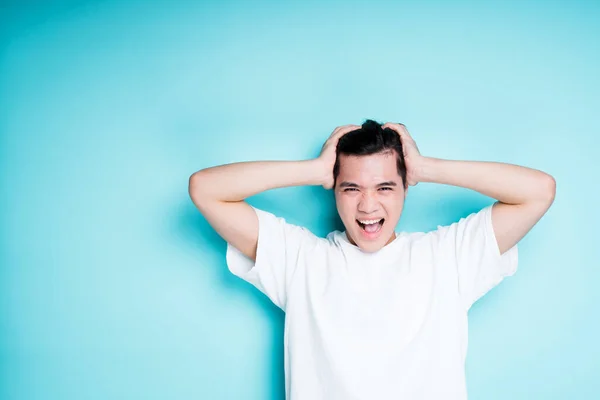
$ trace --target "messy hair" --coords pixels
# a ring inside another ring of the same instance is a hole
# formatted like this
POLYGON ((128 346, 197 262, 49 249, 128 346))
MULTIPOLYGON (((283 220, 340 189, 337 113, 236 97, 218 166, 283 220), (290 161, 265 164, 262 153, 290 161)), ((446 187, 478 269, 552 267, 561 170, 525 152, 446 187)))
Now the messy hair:
POLYGON ((397 170, 405 189, 407 188, 406 177, 407 173, 402 144, 398 133, 390 128, 383 129, 381 124, 371 119, 367 119, 360 128, 345 134, 339 139, 336 150, 336 159, 333 171, 334 182, 333 187, 335 188, 336 183, 339 172, 339 155, 344 155, 363 156, 375 154, 386 154, 395 153, 397 170))

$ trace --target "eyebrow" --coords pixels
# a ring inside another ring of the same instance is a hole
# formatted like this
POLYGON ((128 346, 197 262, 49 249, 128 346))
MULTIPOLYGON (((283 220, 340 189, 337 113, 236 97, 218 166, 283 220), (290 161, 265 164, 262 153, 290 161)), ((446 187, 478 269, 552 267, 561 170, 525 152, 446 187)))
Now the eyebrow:
MULTIPOLYGON (((362 188, 362 186, 352 182, 345 181, 341 183, 340 183, 339 187, 341 188, 350 187, 358 188, 362 188)), ((388 181, 377 184, 376 187, 389 186, 397 186, 397 183, 393 181, 388 181)))

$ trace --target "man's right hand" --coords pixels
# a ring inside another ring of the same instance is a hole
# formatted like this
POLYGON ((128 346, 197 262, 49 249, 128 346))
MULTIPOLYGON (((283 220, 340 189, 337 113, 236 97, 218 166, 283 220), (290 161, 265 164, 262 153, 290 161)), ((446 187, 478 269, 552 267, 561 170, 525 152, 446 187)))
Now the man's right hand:
POLYGON ((347 133, 361 128, 361 126, 355 125, 344 125, 336 128, 324 144, 322 148, 320 156, 317 159, 324 170, 324 183, 321 185, 326 189, 332 189, 334 183, 333 170, 336 159, 336 150, 339 139, 345 134, 347 133))

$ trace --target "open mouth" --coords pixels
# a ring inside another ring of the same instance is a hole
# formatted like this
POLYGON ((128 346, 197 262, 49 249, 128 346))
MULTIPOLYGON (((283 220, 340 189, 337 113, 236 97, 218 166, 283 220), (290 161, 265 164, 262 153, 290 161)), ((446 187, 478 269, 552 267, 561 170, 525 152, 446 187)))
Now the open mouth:
POLYGON ((369 234, 371 234, 376 233, 380 231, 386 219, 382 218, 378 223, 368 224, 364 224, 356 220, 357 223, 363 231, 369 234))

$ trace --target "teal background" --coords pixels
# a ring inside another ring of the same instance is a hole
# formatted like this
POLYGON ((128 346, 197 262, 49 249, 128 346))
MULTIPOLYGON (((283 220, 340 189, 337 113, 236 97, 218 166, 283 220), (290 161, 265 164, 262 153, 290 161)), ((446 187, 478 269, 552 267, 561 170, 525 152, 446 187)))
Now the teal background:
MULTIPOLYGON (((553 207, 521 242, 519 270, 475 304, 470 313, 467 383, 470 399, 589 399, 599 397, 600 345, 597 183, 600 40, 600 3, 588 1, 524 2, 421 1, 401 2, 288 2, 94 1, 4 2, 0 9, 0 188, 0 399, 283 399, 283 313, 255 288, 227 272, 224 242, 194 207, 187 193, 188 178, 195 170, 236 161, 309 159, 315 157, 335 126, 361 123, 367 118, 405 123, 424 155, 452 159, 502 161, 540 169, 556 177, 557 193, 553 207)), ((466 189, 424 182, 411 188, 398 230, 432 230, 439 224, 449 224, 492 203, 493 199, 466 189)), ((280 188, 251 197, 249 202, 323 235, 340 227, 331 191, 315 186, 280 188)))

